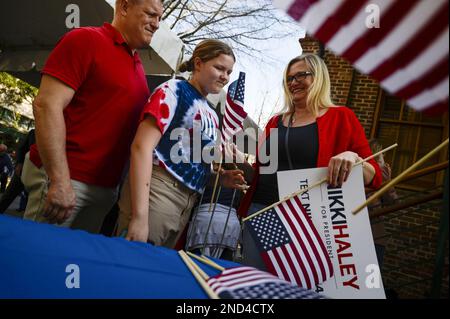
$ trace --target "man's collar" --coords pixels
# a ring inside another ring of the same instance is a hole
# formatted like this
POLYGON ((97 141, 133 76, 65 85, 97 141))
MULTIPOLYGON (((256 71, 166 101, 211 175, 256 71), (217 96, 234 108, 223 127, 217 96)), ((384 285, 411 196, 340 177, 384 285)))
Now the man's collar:
POLYGON ((114 42, 120 45, 127 44, 120 32, 109 23, 104 22, 103 27, 107 30, 114 42))
POLYGON ((125 40, 120 32, 113 26, 109 23, 104 22, 103 26, 107 31, 115 43, 119 45, 123 45, 127 50, 130 54, 130 55, 135 56, 136 54, 136 50, 133 52, 125 40))

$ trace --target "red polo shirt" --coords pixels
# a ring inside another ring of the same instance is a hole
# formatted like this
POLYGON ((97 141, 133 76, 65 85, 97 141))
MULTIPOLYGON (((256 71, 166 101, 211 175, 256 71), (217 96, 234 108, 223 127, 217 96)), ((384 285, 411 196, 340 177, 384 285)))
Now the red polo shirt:
MULTIPOLYGON (((105 23, 102 27, 85 27, 73 30, 62 37, 50 55, 42 72, 58 79, 75 90, 75 95, 64 111, 64 117, 66 128, 66 151, 71 178, 88 184, 106 187, 114 187, 118 185, 125 165, 129 157, 131 143, 136 131, 140 114, 149 96, 149 92, 143 67, 138 54, 132 52, 119 32, 109 24, 105 23)), ((30 148, 30 159, 37 166, 42 166, 36 144, 30 148)), ((52 130, 51 126, 44 129, 52 130)))

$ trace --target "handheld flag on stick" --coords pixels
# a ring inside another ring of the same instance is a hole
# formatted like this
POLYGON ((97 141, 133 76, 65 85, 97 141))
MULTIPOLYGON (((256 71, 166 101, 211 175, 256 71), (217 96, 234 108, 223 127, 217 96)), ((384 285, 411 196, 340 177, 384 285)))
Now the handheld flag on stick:
MULTIPOLYGON (((228 89, 227 97, 226 101, 221 134, 221 149, 225 152, 225 145, 230 142, 236 133, 243 129, 243 122, 247 116, 247 114, 244 110, 245 80, 245 72, 240 72, 238 79, 231 83, 228 89)), ((220 163, 213 189, 209 212, 211 211, 216 193, 219 177, 222 166, 222 162, 223 156, 221 151, 220 163)), ((203 248, 203 252, 207 244, 206 241, 209 230, 214 214, 214 210, 212 210, 210 221, 205 237, 203 248)))
POLYGON ((269 271, 280 278, 291 282, 301 287, 312 289, 317 284, 324 282, 333 276, 333 268, 331 260, 318 232, 301 204, 299 196, 296 196, 288 200, 279 204, 262 215, 257 216, 246 222, 246 226, 253 238, 260 252, 261 256, 269 271))
POLYGON ((222 146, 229 142, 236 133, 243 129, 243 122, 247 116, 247 114, 244 110, 245 84, 245 73, 240 71, 239 78, 230 84, 226 98, 225 111, 223 118, 223 122, 221 135, 222 139, 222 146))
MULTIPOLYGON (((263 260, 270 272, 281 278, 311 289, 317 284, 325 281, 333 276, 333 271, 331 261, 319 234, 303 207, 300 200, 301 194, 325 182, 325 178, 305 189, 298 191, 267 207, 243 219, 258 247, 263 260)), ((398 146, 394 144, 354 164, 354 167, 398 146)))

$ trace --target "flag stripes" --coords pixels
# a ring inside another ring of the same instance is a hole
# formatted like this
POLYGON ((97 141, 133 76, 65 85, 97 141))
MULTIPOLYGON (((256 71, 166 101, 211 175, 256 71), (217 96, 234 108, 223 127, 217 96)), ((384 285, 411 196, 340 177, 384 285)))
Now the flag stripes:
POLYGON ((207 280, 207 284, 212 288, 212 290, 222 298, 235 299, 248 299, 252 298, 265 299, 320 299, 325 298, 312 291, 299 287, 266 272, 261 271, 251 267, 243 266, 225 269, 222 273, 207 280))
POLYGON ((221 135, 222 139, 222 146, 226 143, 239 131, 243 129, 243 123, 248 114, 243 109, 244 104, 245 84, 245 72, 240 72, 238 79, 231 84, 228 89, 228 93, 226 98, 225 109, 223 120, 221 135))
POLYGON ((408 105, 418 111, 425 110, 442 113, 448 109, 448 36, 448 0, 418 1, 420 0, 405 1, 375 0, 371 1, 337 0, 316 1, 306 0, 274 0, 274 4, 292 16, 308 33, 327 45, 331 50, 349 60, 356 68, 380 81, 380 85, 391 93, 405 99, 408 105), (380 28, 374 28, 366 25, 373 7, 378 8, 380 15, 380 28))

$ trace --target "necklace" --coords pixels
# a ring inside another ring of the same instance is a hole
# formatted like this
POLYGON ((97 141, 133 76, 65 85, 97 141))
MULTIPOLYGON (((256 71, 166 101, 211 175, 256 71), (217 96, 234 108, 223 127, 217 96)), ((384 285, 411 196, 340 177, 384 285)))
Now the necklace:
POLYGON ((285 139, 285 145, 286 155, 287 157, 290 170, 294 169, 293 168, 293 166, 290 154, 289 147, 289 132, 292 125, 294 121, 293 118, 294 112, 290 117, 288 122, 288 126, 286 130, 285 139))
POLYGON ((294 112, 290 115, 288 124, 293 125, 296 123, 301 122, 302 124, 300 125, 307 125, 312 123, 316 121, 317 117, 316 117, 309 113, 298 115, 294 112))
POLYGON ((295 114, 295 112, 291 115, 290 120, 291 125, 295 123, 297 120, 295 114))

